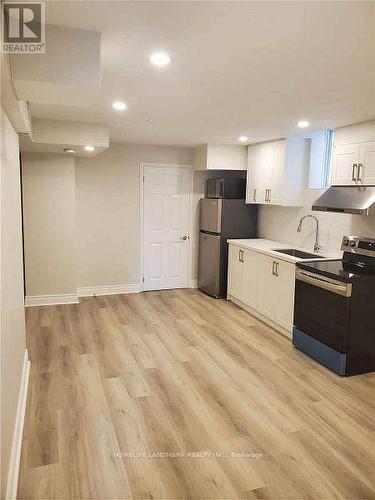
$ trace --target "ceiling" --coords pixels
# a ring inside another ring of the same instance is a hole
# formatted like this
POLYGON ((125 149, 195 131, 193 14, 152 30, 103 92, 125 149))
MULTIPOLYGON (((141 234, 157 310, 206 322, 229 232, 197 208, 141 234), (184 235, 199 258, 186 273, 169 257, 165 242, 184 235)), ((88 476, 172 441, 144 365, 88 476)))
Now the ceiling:
POLYGON ((235 144, 240 135, 247 135, 250 143, 295 133, 298 119, 309 119, 312 129, 334 127, 375 118, 375 2, 172 2, 88 1, 68 2, 46 1, 46 22, 52 24, 102 32, 102 85, 98 102, 91 108, 31 103, 32 117, 109 123, 111 141, 156 144, 191 145, 209 142, 235 144), (165 50, 171 55, 171 64, 163 69, 150 66, 148 58, 153 50, 165 50), (122 113, 115 112, 110 105, 116 100, 125 100, 129 109, 122 113))

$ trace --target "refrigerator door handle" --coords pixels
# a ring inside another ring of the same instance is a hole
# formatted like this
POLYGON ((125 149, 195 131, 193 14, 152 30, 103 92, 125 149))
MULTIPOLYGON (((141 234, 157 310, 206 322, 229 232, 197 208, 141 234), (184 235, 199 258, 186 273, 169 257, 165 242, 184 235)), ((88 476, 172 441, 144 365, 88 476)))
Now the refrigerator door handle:
POLYGON ((220 182, 220 197, 223 198, 224 198, 224 179, 221 179, 220 182))

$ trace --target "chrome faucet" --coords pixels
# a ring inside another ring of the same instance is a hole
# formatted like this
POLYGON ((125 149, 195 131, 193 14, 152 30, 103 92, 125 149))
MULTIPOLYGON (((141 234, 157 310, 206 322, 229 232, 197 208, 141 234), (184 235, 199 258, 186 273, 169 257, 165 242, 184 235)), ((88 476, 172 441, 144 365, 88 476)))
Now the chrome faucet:
POLYGON ((314 216, 310 214, 308 214, 303 216, 300 220, 297 228, 297 232, 301 232, 302 228, 303 221, 307 218, 312 218, 316 223, 316 230, 314 248, 314 253, 316 253, 320 251, 322 247, 319 243, 319 220, 314 216))

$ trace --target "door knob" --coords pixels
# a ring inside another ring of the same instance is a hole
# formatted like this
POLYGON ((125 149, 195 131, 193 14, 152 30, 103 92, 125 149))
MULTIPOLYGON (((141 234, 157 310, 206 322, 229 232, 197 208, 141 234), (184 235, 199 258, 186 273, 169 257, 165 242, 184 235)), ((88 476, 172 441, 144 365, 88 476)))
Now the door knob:
POLYGON ((185 234, 182 238, 181 236, 181 240, 185 240, 183 241, 187 240, 187 236, 185 234))

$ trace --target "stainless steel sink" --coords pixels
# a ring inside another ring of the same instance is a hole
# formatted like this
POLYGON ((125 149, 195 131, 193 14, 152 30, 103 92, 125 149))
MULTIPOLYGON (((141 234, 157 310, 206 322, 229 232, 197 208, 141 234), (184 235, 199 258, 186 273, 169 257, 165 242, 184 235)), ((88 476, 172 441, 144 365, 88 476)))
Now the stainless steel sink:
POLYGON ((297 258, 306 259, 317 259, 322 258, 322 256, 306 252, 296 249, 274 249, 273 251, 280 253, 286 254, 297 258))

